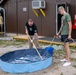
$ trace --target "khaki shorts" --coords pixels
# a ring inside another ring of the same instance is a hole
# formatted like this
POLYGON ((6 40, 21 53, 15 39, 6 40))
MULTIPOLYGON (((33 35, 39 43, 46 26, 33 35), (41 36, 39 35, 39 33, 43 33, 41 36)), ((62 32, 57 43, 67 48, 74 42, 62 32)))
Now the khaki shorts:
MULTIPOLYGON (((34 45, 35 43, 36 48, 39 48, 38 38, 35 38, 33 41, 34 45)), ((28 37, 29 48, 33 48, 33 44, 32 44, 30 39, 28 37)), ((30 36, 30 37, 32 40, 34 36, 30 36)))

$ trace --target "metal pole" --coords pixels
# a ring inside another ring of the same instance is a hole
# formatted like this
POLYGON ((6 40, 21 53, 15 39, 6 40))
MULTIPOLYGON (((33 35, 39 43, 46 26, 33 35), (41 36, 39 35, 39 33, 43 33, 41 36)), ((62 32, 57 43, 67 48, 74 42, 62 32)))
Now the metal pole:
POLYGON ((3 9, 4 13, 4 38, 6 35, 6 27, 5 16, 5 9, 3 9))
POLYGON ((5 9, 1 7, 0 8, 1 9, 3 10, 3 16, 4 28, 4 36, 5 38, 6 28, 5 17, 5 9))

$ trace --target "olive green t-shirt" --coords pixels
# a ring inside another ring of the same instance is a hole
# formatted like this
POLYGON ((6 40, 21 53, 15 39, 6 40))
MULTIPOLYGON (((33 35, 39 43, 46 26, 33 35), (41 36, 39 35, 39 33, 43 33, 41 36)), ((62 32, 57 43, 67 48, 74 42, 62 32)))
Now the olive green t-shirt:
POLYGON ((61 32, 61 35, 68 35, 69 33, 69 27, 68 22, 71 21, 71 17, 67 12, 66 14, 62 16, 61 21, 62 26, 63 25, 61 32))

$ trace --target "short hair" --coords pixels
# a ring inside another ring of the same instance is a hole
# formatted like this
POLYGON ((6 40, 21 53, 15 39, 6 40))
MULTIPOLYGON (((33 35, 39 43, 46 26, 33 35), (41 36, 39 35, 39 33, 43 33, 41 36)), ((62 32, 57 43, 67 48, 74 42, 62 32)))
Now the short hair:
POLYGON ((62 6, 61 5, 58 9, 59 11, 64 10, 64 7, 62 6))
POLYGON ((33 20, 31 19, 29 19, 28 22, 33 22, 33 20))

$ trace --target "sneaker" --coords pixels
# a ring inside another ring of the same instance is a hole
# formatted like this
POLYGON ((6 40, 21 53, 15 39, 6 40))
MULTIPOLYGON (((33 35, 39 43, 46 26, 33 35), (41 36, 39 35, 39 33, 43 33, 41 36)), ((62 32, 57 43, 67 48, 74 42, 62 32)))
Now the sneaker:
POLYGON ((63 59, 59 61, 63 62, 66 62, 68 60, 65 59, 63 59))
POLYGON ((67 62, 62 65, 64 66, 70 66, 71 64, 71 62, 67 62))

